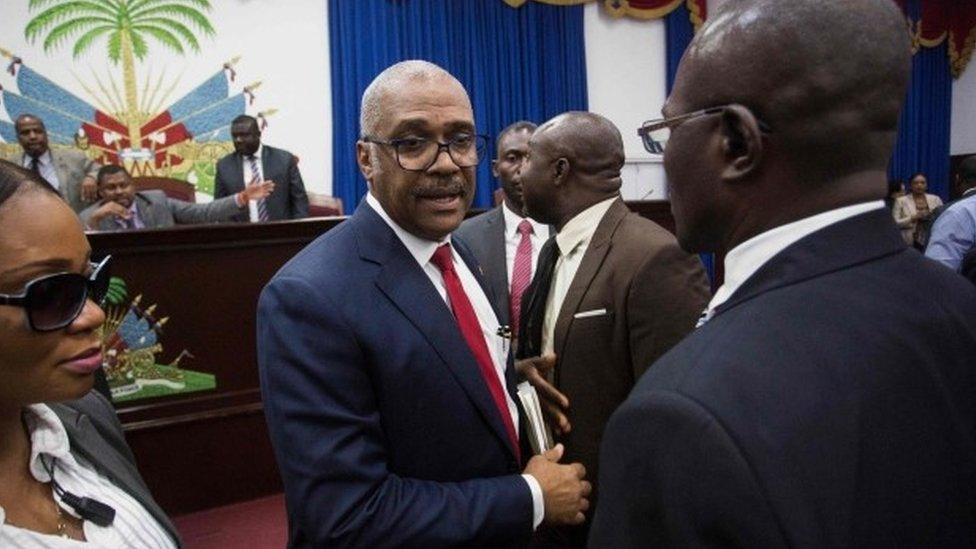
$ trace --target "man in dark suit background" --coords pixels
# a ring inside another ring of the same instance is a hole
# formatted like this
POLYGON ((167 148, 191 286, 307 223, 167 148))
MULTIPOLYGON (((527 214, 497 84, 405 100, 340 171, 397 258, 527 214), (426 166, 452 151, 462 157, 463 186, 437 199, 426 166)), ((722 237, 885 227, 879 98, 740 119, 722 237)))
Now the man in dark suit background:
POLYGON ((256 119, 247 115, 240 115, 234 119, 231 125, 231 131, 235 152, 224 157, 217 162, 214 193, 214 199, 226 197, 244 190, 246 185, 255 182, 274 182, 275 188, 271 195, 250 205, 247 212, 236 215, 233 220, 244 222, 257 222, 306 218, 308 214, 308 199, 298 166, 298 159, 288 151, 262 144, 260 128, 256 119))
POLYGON ((96 176, 99 166, 79 150, 65 149, 51 150, 44 122, 38 117, 31 114, 22 114, 15 119, 15 127, 23 153, 5 159, 37 173, 55 188, 75 212, 80 212, 97 199, 96 176))
POLYGON ((357 159, 370 191, 353 216, 309 245, 286 265, 261 293, 257 317, 258 355, 265 412, 285 487, 291 547, 525 547, 539 522, 582 522, 589 490, 581 464, 560 465, 561 447, 527 460, 521 416, 514 394, 514 374, 505 340, 497 334, 499 323, 469 250, 449 236, 460 224, 473 198, 476 168, 484 149, 484 139, 476 136, 471 103, 461 83, 438 66, 422 61, 404 61, 384 70, 364 92, 357 159))
POLYGON ((679 243, 690 252, 727 252, 725 285, 714 296, 702 326, 652 366, 608 424, 601 449, 600 498, 590 539, 592 547, 971 547, 976 545, 976 367, 976 290, 962 278, 905 247, 883 202, 886 176, 911 65, 904 16, 891 0, 745 0, 724 4, 695 37, 679 66, 675 87, 661 113, 667 118, 643 127, 650 137, 670 128, 664 152, 679 243))
POLYGON ((274 190, 274 183, 270 181, 250 184, 234 195, 218 199, 208 203, 191 203, 167 197, 161 190, 137 191, 131 177, 124 167, 116 165, 106 165, 97 172, 97 185, 101 200, 78 214, 86 229, 110 231, 165 228, 180 224, 194 224, 227 221, 247 208, 248 200, 259 200, 269 195, 274 190))
POLYGON ((492 163, 493 174, 501 184, 504 200, 502 204, 487 212, 464 221, 454 234, 468 246, 483 269, 486 278, 493 292, 501 323, 512 327, 513 337, 517 337, 518 312, 521 304, 521 297, 535 273, 539 253, 546 240, 550 237, 551 228, 525 216, 523 209, 521 184, 515 180, 515 175, 528 150, 528 140, 537 125, 527 121, 518 121, 504 128, 496 140, 496 157, 492 163), (513 281, 513 273, 518 275, 513 281))
MULTIPOLYGON (((531 361, 519 362, 519 369, 536 387, 552 417, 558 441, 565 443, 567 458, 580 461, 592 475, 598 471, 598 451, 605 423, 647 367, 690 332, 709 297, 708 283, 700 259, 681 250, 674 236, 657 224, 630 211, 620 196, 624 149, 619 131, 608 119, 593 113, 569 112, 540 125, 529 142, 529 153, 516 178, 522 186, 526 212, 537 220, 557 227, 557 234, 540 261, 539 271, 523 301, 523 329, 518 355, 531 361)), ((582 526, 540 529, 536 545, 556 548, 585 547, 589 523, 582 526)), ((598 504, 599 486, 595 486, 591 500, 598 504)))

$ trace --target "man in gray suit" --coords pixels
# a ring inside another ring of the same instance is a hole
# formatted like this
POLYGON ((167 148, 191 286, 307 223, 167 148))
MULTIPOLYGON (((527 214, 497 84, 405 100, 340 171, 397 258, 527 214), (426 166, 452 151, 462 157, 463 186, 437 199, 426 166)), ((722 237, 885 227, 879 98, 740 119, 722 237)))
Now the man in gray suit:
POLYGON ((269 181, 249 185, 235 195, 217 199, 209 203, 197 204, 169 198, 161 191, 156 190, 137 192, 130 176, 122 166, 108 165, 101 168, 97 174, 98 192, 103 200, 81 212, 80 216, 86 228, 92 230, 113 231, 137 229, 165 228, 178 224, 190 224, 229 221, 233 216, 245 211, 250 200, 259 200, 268 196, 274 190, 274 183, 269 181))
POLYGON ((521 298, 535 271, 539 253, 544 243, 551 236, 551 228, 525 216, 523 208, 521 183, 514 178, 528 150, 528 141, 537 125, 527 121, 518 121, 503 129, 496 141, 496 158, 492 162, 493 175, 499 180, 504 194, 504 202, 496 208, 465 221, 454 234, 467 244, 484 270, 484 274, 492 290, 494 301, 502 324, 511 326, 513 332, 517 332, 521 298), (513 274, 519 275, 515 280, 513 274))
POLYGON ((97 199, 96 176, 99 166, 80 151, 71 149, 51 150, 43 121, 37 116, 30 114, 22 114, 15 119, 15 127, 23 153, 9 156, 5 159, 37 173, 55 187, 75 212, 79 212, 97 199))
POLYGON ((298 159, 289 152, 262 144, 260 128, 256 119, 242 114, 232 121, 231 131, 235 152, 224 157, 217 163, 214 198, 219 199, 241 191, 252 182, 275 182, 276 191, 266 198, 257 202, 246 210, 233 217, 234 221, 257 222, 304 218, 308 216, 308 199, 298 167, 298 159))

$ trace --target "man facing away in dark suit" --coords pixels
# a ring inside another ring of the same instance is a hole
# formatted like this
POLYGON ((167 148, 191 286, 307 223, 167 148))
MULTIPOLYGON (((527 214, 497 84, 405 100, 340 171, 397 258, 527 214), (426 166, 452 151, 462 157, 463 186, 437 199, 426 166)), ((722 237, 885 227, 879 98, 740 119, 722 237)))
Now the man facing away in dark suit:
POLYGON ((976 290, 966 280, 905 247, 882 199, 911 65, 904 15, 891 0, 745 0, 725 3, 697 34, 680 63, 674 88, 662 111, 665 118, 640 130, 662 145, 678 239, 689 252, 726 252, 725 281, 710 303, 701 327, 653 365, 608 422, 601 449, 600 496, 590 540, 592 547, 974 547, 976 534, 976 290))
POLYGON ((131 177, 124 167, 116 165, 105 165, 97 172, 97 182, 100 201, 83 211, 79 215, 86 229, 106 231, 165 228, 180 224, 212 223, 229 220, 247 207, 249 200, 259 200, 269 195, 274 190, 274 182, 267 181, 250 184, 234 195, 199 204, 187 202, 167 197, 162 191, 154 190, 137 192, 131 177))
POLYGON ((489 211, 464 221, 454 234, 468 246, 484 270, 484 274, 493 292, 501 323, 511 327, 513 338, 517 337, 521 297, 535 273, 539 252, 550 235, 550 227, 524 216, 521 186, 514 177, 528 150, 528 140, 537 125, 527 121, 518 121, 503 129, 496 141, 496 158, 492 162, 493 175, 499 180, 503 191, 504 203, 489 211))
POLYGON ((525 547, 539 522, 582 522, 590 488, 580 464, 559 465, 562 447, 528 460, 521 414, 514 395, 514 370, 505 340, 498 335, 499 322, 469 250, 449 236, 460 224, 473 198, 476 167, 484 151, 484 138, 476 135, 471 104, 463 85, 441 68, 424 61, 405 61, 383 71, 363 93, 357 160, 370 190, 352 217, 311 244, 284 266, 263 291, 258 308, 258 356, 265 410, 285 489, 291 547, 525 547))
POLYGON ((99 166, 79 150, 65 149, 52 150, 49 145, 49 140, 43 120, 32 114, 20 114, 15 121, 15 127, 23 153, 6 159, 37 173, 56 189, 75 212, 80 212, 97 199, 96 180, 95 176, 99 166))
MULTIPOLYGON (((605 423, 647 367, 690 332, 709 297, 708 283, 699 258, 682 251, 673 235, 658 225, 628 210, 620 195, 624 150, 619 130, 608 119, 593 113, 569 112, 540 125, 530 140, 528 155, 516 177, 522 187, 526 212, 537 220, 557 227, 557 234, 542 255, 538 274, 523 299, 523 328, 519 350, 519 371, 536 387, 553 422, 558 441, 565 443, 567 459, 580 461, 593 476, 598 470, 598 450, 605 423)), ((537 546, 568 548, 585 546, 589 522, 579 526, 539 529, 537 546)), ((595 486, 591 501, 598 502, 599 486, 595 486)))
POLYGON ((298 165, 298 159, 288 151, 261 144, 261 131, 256 119, 247 115, 240 115, 231 122, 231 133, 235 151, 219 160, 216 167, 214 198, 219 199, 243 191, 246 186, 258 182, 274 182, 275 188, 271 195, 263 199, 250 201, 247 211, 234 216, 233 220, 243 222, 259 222, 306 218, 308 214, 308 199, 298 165))

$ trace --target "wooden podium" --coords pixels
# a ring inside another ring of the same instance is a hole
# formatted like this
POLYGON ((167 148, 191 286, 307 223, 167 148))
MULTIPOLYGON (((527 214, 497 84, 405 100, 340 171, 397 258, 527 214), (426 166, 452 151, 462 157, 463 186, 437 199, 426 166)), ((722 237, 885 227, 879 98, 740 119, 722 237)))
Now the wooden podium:
POLYGON ((89 234, 94 256, 113 255, 112 275, 124 279, 130 298, 142 294, 142 308, 155 304, 155 317, 169 317, 158 338, 163 350, 158 355, 159 363, 170 363, 184 350, 188 352, 180 362, 180 368, 214 375, 215 389, 117 403, 117 410, 143 476, 160 505, 172 516, 280 492, 281 484, 268 437, 263 414, 256 361, 255 336, 256 305, 261 289, 284 263, 315 238, 339 223, 343 219, 311 219, 261 224, 204 225, 158 230, 89 234))

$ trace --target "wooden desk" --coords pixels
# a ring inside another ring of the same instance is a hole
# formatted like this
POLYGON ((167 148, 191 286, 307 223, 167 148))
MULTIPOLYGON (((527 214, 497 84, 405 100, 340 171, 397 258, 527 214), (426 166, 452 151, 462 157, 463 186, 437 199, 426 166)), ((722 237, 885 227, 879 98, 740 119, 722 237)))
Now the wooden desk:
POLYGON ((215 375, 217 388, 206 391, 117 403, 118 413, 143 475, 157 501, 171 516, 275 493, 282 489, 265 424, 256 364, 255 325, 257 299, 263 286, 288 259, 319 235, 338 224, 343 218, 321 218, 254 225, 248 224, 209 225, 134 232, 94 233, 88 235, 96 257, 113 254, 112 274, 125 280, 130 298, 142 293, 142 308, 156 303, 155 317, 170 317, 159 338, 163 350, 157 357, 160 364, 172 362, 185 348, 194 357, 181 360, 181 368, 215 375))

